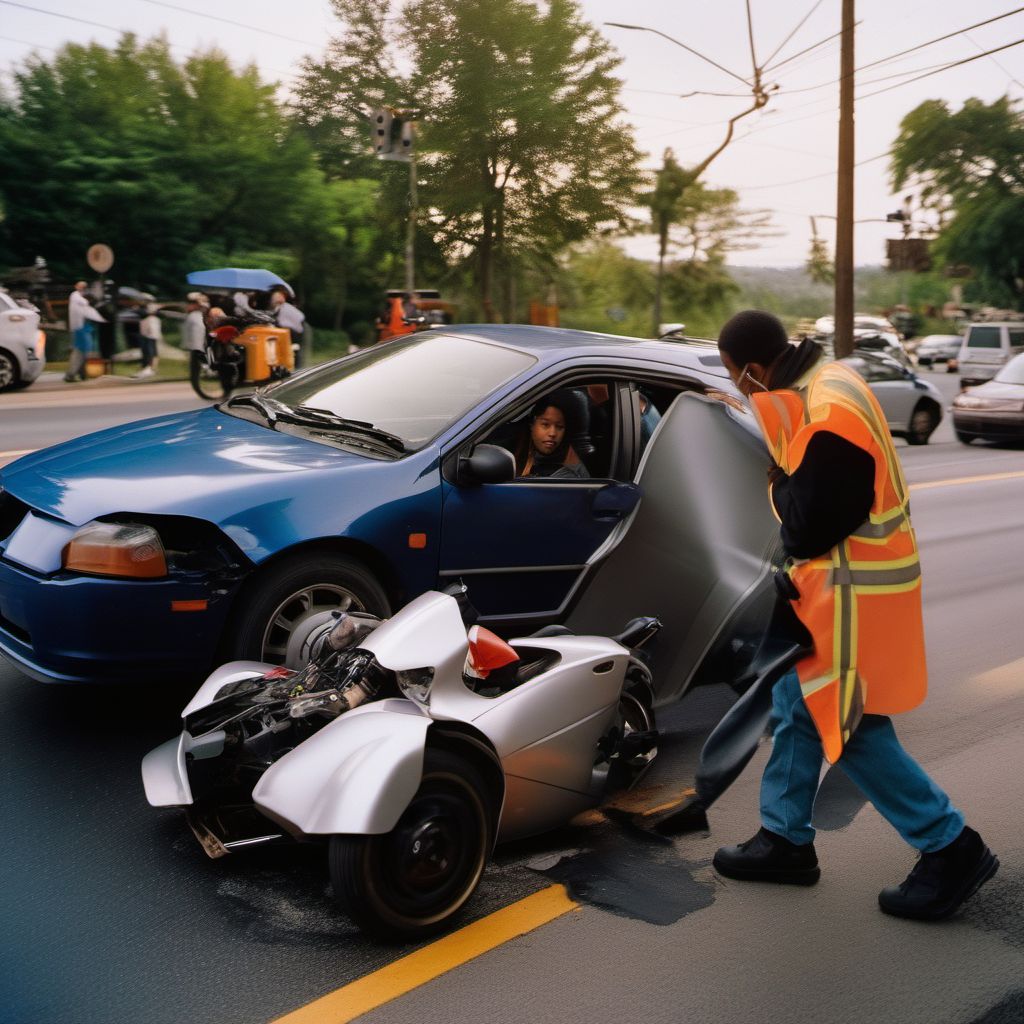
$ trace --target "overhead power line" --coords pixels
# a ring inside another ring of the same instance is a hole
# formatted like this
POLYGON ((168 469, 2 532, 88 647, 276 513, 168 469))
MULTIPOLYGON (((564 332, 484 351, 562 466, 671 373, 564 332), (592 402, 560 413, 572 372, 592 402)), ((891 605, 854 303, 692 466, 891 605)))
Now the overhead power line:
MULTIPOLYGON (((993 64, 1006 74, 1010 80, 1020 88, 1024 90, 1024 83, 1017 79, 1012 72, 992 56, 988 55, 993 64)), ((964 35, 966 39, 980 51, 985 48, 965 32, 964 35)))
POLYGON ((774 58, 789 42, 799 31, 820 6, 823 0, 817 0, 807 13, 794 28, 765 60, 765 66, 769 66, 774 58))
POLYGON ((1024 5, 999 15, 965 27, 899 52, 888 57, 882 58, 864 65, 855 70, 860 71, 895 59, 962 34, 968 31, 991 24, 1024 11, 1024 5))
POLYGON ((608 26, 637 31, 647 31, 660 36, 674 43, 709 64, 746 85, 752 84, 748 80, 726 68, 711 58, 669 35, 656 29, 631 24, 611 22, 603 22, 608 26))
POLYGON ((285 40, 305 46, 318 46, 310 41, 286 35, 276 30, 268 29, 226 18, 205 12, 181 6, 161 0, 140 0, 140 2, 184 13, 240 28, 272 37, 276 39, 285 40))
MULTIPOLYGON (((1019 7, 1014 10, 927 41, 897 53, 867 63, 856 68, 855 73, 880 65, 892 62, 917 51, 959 35, 964 35, 971 30, 994 22, 1024 11, 1024 7, 1019 7)), ((840 79, 833 79, 814 86, 786 90, 782 91, 791 94, 813 91, 835 85, 839 83, 840 79)), ((928 71, 954 65, 946 65, 938 64, 915 70, 920 71, 928 71)), ((884 81, 888 78, 878 78, 862 84, 871 84, 875 82, 884 81)), ((908 71, 901 74, 914 74, 914 71, 908 71)), ((900 75, 894 75, 888 77, 900 77, 900 75)))
MULTIPOLYGON (((0 0, 0 5, 13 7, 74 22, 95 28, 99 28, 119 34, 123 34, 126 30, 122 27, 109 25, 55 11, 48 10, 12 0, 0 0)), ((295 79, 301 77, 294 72, 269 67, 264 70, 285 77, 295 79)), ((169 48, 190 54, 194 52, 191 48, 172 43, 168 43, 169 48)), ((54 49, 49 46, 45 49, 54 49)))
MULTIPOLYGON (((739 190, 744 191, 770 189, 799 184, 834 176, 839 172, 835 169, 830 171, 788 181, 748 186, 741 186, 739 190)), ((854 166, 861 166, 889 157, 891 150, 857 162, 854 166)))
POLYGON ((890 91, 953 68, 961 66, 1024 43, 1024 37, 1017 40, 946 65, 919 75, 914 78, 871 92, 858 96, 858 100, 864 99, 890 91))

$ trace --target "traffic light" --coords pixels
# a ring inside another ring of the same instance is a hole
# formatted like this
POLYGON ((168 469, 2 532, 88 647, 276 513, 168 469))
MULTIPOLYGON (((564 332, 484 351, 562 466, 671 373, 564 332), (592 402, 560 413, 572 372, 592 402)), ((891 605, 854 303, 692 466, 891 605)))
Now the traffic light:
POLYGON ((371 112, 372 140, 374 151, 377 156, 382 157, 391 152, 392 146, 392 129, 394 118, 390 108, 376 108, 371 112))
POLYGON ((376 155, 383 160, 407 161, 411 160, 414 146, 415 130, 415 123, 406 111, 396 111, 390 108, 377 108, 372 111, 370 116, 372 128, 373 147, 376 155))

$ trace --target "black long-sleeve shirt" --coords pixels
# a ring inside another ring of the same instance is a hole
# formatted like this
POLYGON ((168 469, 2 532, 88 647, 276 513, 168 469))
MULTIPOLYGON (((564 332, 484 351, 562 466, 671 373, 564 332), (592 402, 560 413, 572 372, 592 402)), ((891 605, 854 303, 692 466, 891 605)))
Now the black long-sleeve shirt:
POLYGON ((810 441, 800 465, 792 475, 778 474, 772 487, 772 499, 781 521, 781 539, 787 554, 797 558, 814 558, 825 554, 858 528, 867 517, 874 500, 874 460, 866 451, 832 432, 818 431, 810 441))

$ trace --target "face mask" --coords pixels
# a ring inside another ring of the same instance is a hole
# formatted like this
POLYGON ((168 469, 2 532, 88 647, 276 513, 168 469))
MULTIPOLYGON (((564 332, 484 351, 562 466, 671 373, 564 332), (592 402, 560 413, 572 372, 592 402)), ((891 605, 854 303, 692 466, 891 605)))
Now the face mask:
POLYGON ((740 375, 740 380, 747 379, 752 384, 766 392, 770 390, 761 382, 751 376, 748 371, 749 363, 744 365, 740 375))

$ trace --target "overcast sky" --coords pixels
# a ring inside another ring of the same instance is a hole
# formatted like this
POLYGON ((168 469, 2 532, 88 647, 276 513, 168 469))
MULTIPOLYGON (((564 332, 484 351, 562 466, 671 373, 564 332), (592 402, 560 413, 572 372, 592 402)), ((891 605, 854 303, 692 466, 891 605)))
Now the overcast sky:
MULTIPOLYGON (((582 0, 583 11, 596 24, 617 20, 660 30, 713 60, 732 75, 651 33, 607 27, 601 29, 622 55, 623 100, 649 167, 659 165, 664 147, 671 146, 684 165, 699 161, 721 141, 726 120, 747 105, 741 95, 679 97, 693 91, 742 94, 752 69, 745 0, 582 0)), ((832 241, 835 221, 823 218, 835 210, 839 49, 838 39, 767 73, 765 81, 781 85, 766 108, 739 123, 734 144, 708 169, 706 183, 737 189, 744 207, 770 209, 781 237, 765 240, 757 250, 734 254, 732 263, 777 266, 802 264, 809 248, 809 215, 819 215, 819 231, 832 241)), ((238 63, 255 62, 267 78, 287 83, 302 55, 319 52, 327 35, 340 30, 324 0, 93 0, 0 0, 0 66, 8 71, 36 48, 45 56, 65 41, 114 43, 119 29, 147 36, 164 30, 179 58, 197 47, 220 46, 238 63)), ((895 138, 901 118, 923 100, 939 98, 958 108, 965 99, 1024 95, 1024 44, 905 85, 914 75, 1024 38, 1024 12, 858 72, 857 160, 856 199, 857 219, 882 219, 902 202, 891 194, 886 153, 895 138)), ((1009 0, 857 0, 856 64, 858 68, 1015 8, 1009 0)), ((838 31, 841 0, 752 0, 755 54, 761 64, 776 64, 838 31), (809 18, 771 60, 767 59, 811 10, 809 18)), ((856 225, 856 263, 881 263, 885 238, 898 236, 898 225, 868 222, 856 225)), ((653 255, 653 237, 631 239, 626 245, 635 256, 653 255)))

